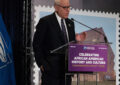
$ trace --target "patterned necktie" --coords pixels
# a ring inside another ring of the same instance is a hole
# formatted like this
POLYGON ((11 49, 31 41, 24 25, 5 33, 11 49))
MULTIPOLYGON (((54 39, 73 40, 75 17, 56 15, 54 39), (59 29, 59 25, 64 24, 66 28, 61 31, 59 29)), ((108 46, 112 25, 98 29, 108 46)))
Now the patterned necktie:
POLYGON ((61 26, 64 37, 65 41, 66 44, 68 41, 67 37, 67 33, 65 27, 63 20, 62 18, 61 21, 61 26))

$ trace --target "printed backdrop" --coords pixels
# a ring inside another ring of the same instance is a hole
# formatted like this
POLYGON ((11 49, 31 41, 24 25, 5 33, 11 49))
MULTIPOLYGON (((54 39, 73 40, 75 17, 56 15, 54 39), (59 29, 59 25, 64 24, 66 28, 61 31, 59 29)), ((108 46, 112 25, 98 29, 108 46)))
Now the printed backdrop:
MULTIPOLYGON (((119 20, 119 14, 111 13, 100 12, 94 11, 78 10, 72 9, 70 13, 69 19, 73 18, 78 21, 88 26, 86 27, 76 22, 75 23, 75 30, 76 34, 79 34, 83 32, 86 32, 87 35, 85 41, 88 42, 92 43, 94 42, 101 43, 99 42, 106 43, 105 36, 107 39, 108 46, 107 67, 107 72, 102 72, 98 73, 99 77, 100 81, 107 80, 116 80, 118 65, 115 65, 119 62, 117 60, 118 56, 117 53, 118 55, 117 49, 118 51, 118 46, 117 48, 118 42, 118 38, 117 34, 118 36, 119 20), (88 27, 89 27, 90 27, 96 30, 101 32, 101 34, 90 29, 88 27)), ((34 11, 35 11, 33 15, 34 15, 33 18, 33 22, 32 22, 34 30, 33 28, 34 32, 35 31, 35 27, 41 17, 45 16, 54 12, 54 8, 52 7, 51 7, 42 6, 42 7, 39 5, 38 6, 34 6, 34 11)))

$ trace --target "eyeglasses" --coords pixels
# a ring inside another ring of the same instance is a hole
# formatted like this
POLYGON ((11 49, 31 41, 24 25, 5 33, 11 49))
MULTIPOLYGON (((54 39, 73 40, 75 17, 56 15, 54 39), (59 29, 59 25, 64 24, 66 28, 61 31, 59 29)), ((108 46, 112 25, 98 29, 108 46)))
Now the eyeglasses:
POLYGON ((64 9, 71 9, 73 7, 69 6, 63 6, 56 4, 59 6, 63 8, 64 9))

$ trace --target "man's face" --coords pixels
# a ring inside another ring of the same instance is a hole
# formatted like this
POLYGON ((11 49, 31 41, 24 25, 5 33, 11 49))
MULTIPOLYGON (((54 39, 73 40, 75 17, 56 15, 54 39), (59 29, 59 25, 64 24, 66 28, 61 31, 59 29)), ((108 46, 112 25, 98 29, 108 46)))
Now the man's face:
POLYGON ((55 5, 55 9, 59 16, 64 19, 68 18, 68 17, 70 10, 70 5, 69 0, 59 0, 61 1, 60 4, 57 4, 55 5))

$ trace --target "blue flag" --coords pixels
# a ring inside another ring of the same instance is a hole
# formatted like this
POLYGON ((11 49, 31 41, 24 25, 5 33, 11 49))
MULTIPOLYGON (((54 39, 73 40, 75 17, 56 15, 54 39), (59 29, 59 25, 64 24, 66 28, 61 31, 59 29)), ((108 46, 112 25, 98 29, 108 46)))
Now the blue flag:
POLYGON ((0 12, 0 85, 16 85, 15 77, 14 66, 13 57, 12 50, 11 41, 6 29, 6 27, 4 23, 0 12))

